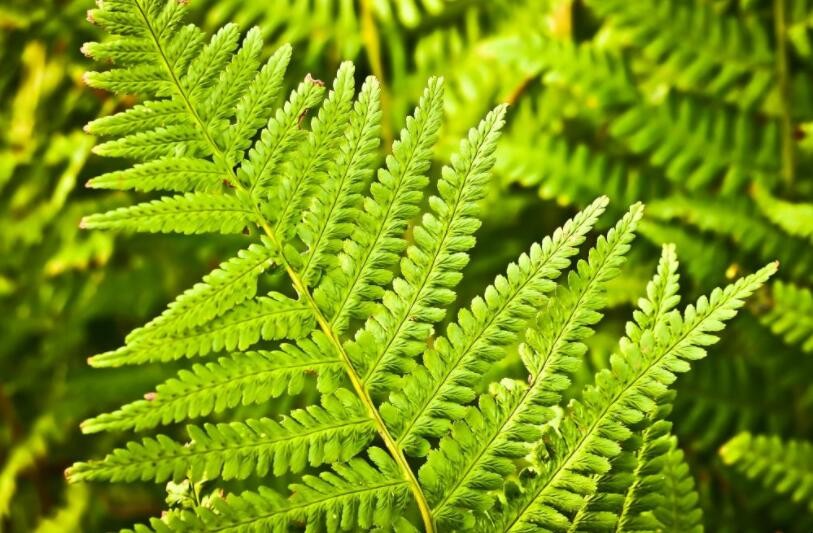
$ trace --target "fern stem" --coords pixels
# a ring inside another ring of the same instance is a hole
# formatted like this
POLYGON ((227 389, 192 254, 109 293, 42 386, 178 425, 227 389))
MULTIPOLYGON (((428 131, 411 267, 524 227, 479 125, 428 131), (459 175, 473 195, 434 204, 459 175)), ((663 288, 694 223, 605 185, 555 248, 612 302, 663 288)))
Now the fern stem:
MULTIPOLYGON (((257 206, 252 203, 252 207, 257 217, 257 222, 279 252, 280 259, 294 287, 305 300, 324 333, 330 340, 343 362, 348 376, 356 393, 359 397, 376 425, 376 429, 384 442, 387 449, 402 471, 414 497, 427 533, 434 533, 434 525, 428 502, 418 481, 403 453, 396 443, 378 412, 373 401, 362 383, 360 376, 356 373, 342 344, 328 321, 319 309, 306 285, 290 264, 284 254, 284 250, 275 233, 257 206)), ((200 128, 217 159, 225 161, 223 151, 209 134, 205 124, 195 109, 177 77, 173 68, 165 54, 159 38, 154 31, 151 22, 139 0, 134 1, 151 36, 176 89, 190 114, 200 128)), ((248 192, 237 179, 233 168, 227 167, 234 188, 244 193, 248 192)))
POLYGON ((336 335, 330 323, 319 309, 311 294, 301 278, 282 254, 282 249, 281 245, 272 229, 257 210, 261 226, 269 238, 280 251, 281 259, 285 269, 298 293, 306 300, 322 330, 334 346, 341 358, 354 389, 376 425, 377 431, 381 437, 390 453, 403 472, 413 494, 424 524, 426 533, 434 533, 434 525, 428 502, 419 483, 399 446, 388 430, 375 405, 360 377, 356 372, 341 342, 336 335))
POLYGON ((791 114, 789 68, 788 63, 786 17, 785 0, 774 0, 773 4, 776 47, 776 74, 778 78, 780 97, 781 129, 781 152, 782 176, 785 182, 786 186, 790 187, 793 183, 795 178, 795 162, 793 128, 793 123, 791 114))

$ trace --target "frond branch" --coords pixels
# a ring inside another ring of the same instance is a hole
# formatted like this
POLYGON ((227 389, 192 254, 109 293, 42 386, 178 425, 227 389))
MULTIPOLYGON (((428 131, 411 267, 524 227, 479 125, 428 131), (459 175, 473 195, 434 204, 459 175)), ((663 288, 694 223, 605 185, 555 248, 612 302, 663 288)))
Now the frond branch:
MULTIPOLYGON (((258 223, 279 254, 279 258, 294 287, 310 309, 321 329, 333 345, 341 359, 354 390, 361 400, 365 408, 375 423, 377 431, 408 482, 421 515, 427 533, 432 533, 434 528, 428 503, 417 479, 401 450, 396 443, 379 414, 372 399, 363 384, 361 378, 355 371, 348 355, 332 326, 319 309, 304 281, 285 256, 284 247, 263 214, 256 205, 252 205, 258 223)), ((134 0, 138 10, 144 21, 175 87, 190 114, 210 145, 216 159, 225 158, 225 154, 208 132, 206 125, 197 112, 176 74, 164 51, 159 38, 152 26, 150 19, 139 0, 134 0)), ((233 168, 228 168, 232 183, 236 189, 248 197, 247 192, 238 180, 233 168)))

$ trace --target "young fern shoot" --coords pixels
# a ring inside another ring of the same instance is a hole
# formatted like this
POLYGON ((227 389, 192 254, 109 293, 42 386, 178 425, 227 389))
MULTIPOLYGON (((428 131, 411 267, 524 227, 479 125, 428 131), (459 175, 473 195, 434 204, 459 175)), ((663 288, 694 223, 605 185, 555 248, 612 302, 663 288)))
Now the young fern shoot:
POLYGON ((353 64, 342 64, 330 88, 309 76, 279 104, 290 47, 282 47, 263 63, 260 31, 252 28, 241 41, 236 26, 227 25, 208 40, 196 26, 183 24, 184 2, 173 0, 105 0, 89 17, 113 36, 83 49, 112 68, 86 75, 90 86, 142 97, 142 104, 90 123, 88 131, 112 139, 95 147, 99 154, 138 160, 133 166, 91 179, 89 187, 168 192, 166 196, 83 219, 84 228, 150 232, 243 234, 244 247, 180 296, 157 318, 126 336, 123 347, 91 358, 91 365, 103 367, 199 359, 144 397, 82 424, 84 432, 143 430, 188 421, 186 440, 163 434, 142 437, 100 459, 76 464, 66 472, 71 480, 210 482, 251 479, 258 488, 239 494, 214 493, 188 508, 177 508, 134 528, 138 531, 322 531, 389 530, 568 531, 609 512, 593 508, 608 486, 628 499, 608 518, 622 530, 644 514, 657 525, 664 499, 648 497, 641 477, 681 463, 660 418, 676 373, 685 372, 742 304, 777 268, 773 264, 678 312, 676 253, 670 245, 610 365, 575 401, 562 406, 562 396, 587 349, 584 342, 601 318, 606 284, 620 272, 644 209, 638 203, 559 281, 609 202, 604 196, 520 256, 441 331, 472 249, 506 108, 500 105, 469 131, 435 181, 422 214, 432 154, 442 119, 443 82, 433 78, 379 169, 380 82, 368 77, 356 95, 353 64), (315 386, 320 401, 277 418, 241 418, 230 412, 238 406, 259 406, 286 395, 304 403, 315 386), (483 372, 518 342, 526 379, 501 379, 479 394, 483 372), (618 465, 622 449, 649 462, 618 477, 629 485, 602 482, 618 465), (264 486, 272 476, 298 479, 284 495, 264 486), (266 292, 261 281, 276 270, 289 286, 266 292), (207 423, 212 413, 231 422, 207 423), (654 463, 650 449, 667 457, 654 463))

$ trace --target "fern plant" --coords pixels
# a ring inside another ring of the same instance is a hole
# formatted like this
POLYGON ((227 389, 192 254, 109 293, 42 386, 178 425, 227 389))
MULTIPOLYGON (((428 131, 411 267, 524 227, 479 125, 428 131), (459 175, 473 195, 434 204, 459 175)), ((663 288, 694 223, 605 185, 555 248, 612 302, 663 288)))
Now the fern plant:
POLYGON ((697 521, 685 465, 661 419, 672 400, 670 386, 706 349, 747 298, 777 270, 774 262, 680 311, 675 247, 665 246, 657 271, 607 368, 567 404, 562 397, 586 350, 585 342, 602 316, 606 285, 619 274, 644 210, 636 203, 561 279, 608 203, 603 196, 524 254, 440 331, 471 250, 506 108, 499 105, 469 132, 436 180, 436 194, 423 199, 442 116, 443 81, 433 78, 377 173, 381 89, 375 78, 367 78, 356 96, 353 64, 342 64, 330 89, 308 75, 280 106, 276 105, 292 50, 283 46, 262 62, 259 30, 251 29, 241 41, 235 26, 226 25, 206 42, 202 30, 183 23, 184 3, 173 0, 107 0, 88 17, 112 34, 111 38, 83 49, 112 68, 85 75, 89 86, 144 97, 141 105, 91 123, 88 131, 112 138, 94 148, 98 154, 136 159, 136 165, 91 179, 89 187, 171 192, 167 196, 83 218, 84 228, 193 234, 214 233, 244 235, 244 247, 171 303, 160 316, 128 335, 123 347, 90 358, 95 367, 201 360, 134 402, 83 423, 85 432, 143 430, 189 421, 184 439, 161 434, 136 440, 100 459, 76 464, 66 472, 71 481, 169 481, 173 495, 192 486, 193 497, 135 530, 356 530, 361 529, 518 531, 575 529, 582 524, 612 524, 629 531, 640 521, 661 526, 676 520, 697 521), (302 393, 315 385, 319 400, 274 419, 223 414, 229 422, 198 424, 194 420, 302 393), (484 372, 516 349, 523 375, 484 381, 484 372), (673 491, 658 499, 642 488, 660 471, 673 491), (275 478, 294 478, 287 494, 269 487, 275 478), (230 483, 247 481, 254 489, 227 494, 230 483), (667 504, 688 507, 686 516, 668 515, 667 504), (199 488, 208 482, 224 488, 201 495, 199 488))
MULTIPOLYGON (((813 403, 813 389, 810 385, 810 291, 813 267, 810 245, 811 188, 806 176, 811 172, 810 2, 806 0, 729 1, 673 0, 636 2, 556 0, 528 9, 509 10, 495 32, 485 34, 468 50, 476 71, 497 72, 484 94, 510 100, 514 105, 498 148, 495 172, 505 184, 498 205, 524 201, 533 207, 539 200, 526 193, 534 191, 548 204, 587 206, 598 193, 612 196, 616 206, 644 200, 648 214, 639 231, 653 246, 641 248, 642 261, 654 263, 660 242, 674 242, 683 251, 689 292, 707 292, 713 273, 725 270, 732 278, 776 257, 783 263, 782 278, 761 292, 720 350, 725 356, 706 361, 680 385, 675 407, 676 431, 703 480, 699 490, 713 530, 810 529, 800 518, 805 508, 783 514, 771 506, 750 505, 751 513, 741 513, 742 498, 760 500, 759 491, 748 492, 716 458, 716 450, 738 433, 769 434, 793 441, 813 440, 808 414, 813 403)), ((641 287, 647 278, 631 268, 611 291, 616 303, 626 303, 626 287, 641 287)), ((472 108, 483 94, 471 89, 472 108)))

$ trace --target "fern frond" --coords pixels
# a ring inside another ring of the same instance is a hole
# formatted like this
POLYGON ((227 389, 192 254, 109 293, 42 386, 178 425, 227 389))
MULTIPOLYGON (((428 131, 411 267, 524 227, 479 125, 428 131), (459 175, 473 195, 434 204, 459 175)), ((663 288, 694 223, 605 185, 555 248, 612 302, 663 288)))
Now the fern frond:
POLYGON ((127 336, 126 341, 130 343, 156 335, 163 336, 175 334, 204 324, 256 295, 258 277, 274 264, 270 243, 264 241, 263 245, 251 245, 247 249, 239 251, 236 256, 224 262, 208 274, 198 283, 176 298, 163 313, 144 326, 133 331, 127 336))
MULTIPOLYGON (((191 59, 180 83, 187 92, 190 100, 200 104, 199 109, 199 117, 205 121, 209 118, 204 113, 206 95, 211 93, 209 89, 213 88, 238 48, 239 40, 239 29, 236 24, 229 23, 217 30, 208 43, 203 46, 198 54, 191 59)), ((162 18, 158 17, 155 21, 151 29, 159 44, 163 37, 171 38, 161 30, 162 18)), ((171 49, 175 43, 167 42, 167 48, 171 49)), ((145 22, 149 23, 149 18, 145 16, 145 22)))
POLYGON ((144 161, 180 154, 188 153, 192 155, 206 152, 207 148, 199 133, 188 124, 184 123, 175 125, 161 126, 152 130, 140 132, 94 146, 93 152, 99 156, 127 158, 144 161))
POLYGON ((305 385, 307 376, 315 374, 318 391, 325 393, 333 392, 341 383, 343 375, 341 364, 324 335, 316 333, 311 339, 301 339, 296 345, 284 344, 280 350, 239 353, 204 364, 193 365, 190 370, 181 370, 178 375, 157 386, 155 392, 146 394, 144 399, 130 403, 111 413, 105 413, 82 423, 82 432, 91 433, 101 431, 134 429, 142 430, 220 412, 242 405, 260 404, 284 394, 293 395, 300 393, 305 385))
POLYGON ((176 233, 190 234, 215 232, 238 234, 243 232, 256 221, 255 214, 233 195, 196 192, 164 198, 85 217, 81 223, 81 227, 91 229, 112 229, 145 232, 176 233))
POLYGON ((804 352, 813 352, 813 294, 811 290, 788 283, 777 281, 772 285, 773 307, 762 319, 763 323, 770 327, 775 334, 780 335, 788 345, 799 345, 804 352))
POLYGON ((146 192, 158 190, 181 192, 208 192, 213 193, 222 191, 224 182, 227 178, 227 174, 215 164, 203 159, 172 157, 167 157, 139 164, 124 170, 115 171, 98 176, 88 181, 87 186, 100 189, 133 190, 146 192))
MULTIPOLYGON (((654 218, 661 221, 680 220, 703 231, 718 235, 732 241, 743 251, 755 253, 760 257, 774 257, 782 263, 787 273, 792 276, 803 276, 813 265, 813 256, 808 241, 791 237, 784 233, 760 216, 759 212, 752 203, 741 197, 715 197, 703 195, 694 195, 690 197, 682 195, 673 195, 668 199, 652 201, 648 205, 648 213, 654 218)), ((707 245, 701 241, 695 243, 696 250, 701 251, 700 245, 707 245)), ((702 265, 696 265, 695 268, 702 269, 702 265)))
POLYGON ((672 406, 667 402, 646 419, 648 426, 622 444, 622 451, 610 461, 611 467, 609 471, 598 478, 595 493, 585 498, 583 504, 574 516, 568 532, 587 531, 655 531, 659 526, 650 513, 658 501, 663 460, 670 448, 668 440, 671 424, 661 419, 672 406))
POLYGON ((246 189, 255 202, 262 200, 267 195, 285 154, 294 146, 301 141, 305 134, 298 126, 304 113, 321 102, 324 91, 321 85, 308 80, 302 82, 290 96, 288 100, 269 121, 267 126, 262 131, 259 139, 248 152, 236 174, 239 181, 246 189))
POLYGON ((653 515, 663 531, 701 533, 705 530, 702 525, 703 513, 699 505, 699 497, 695 487, 695 483, 685 459, 683 451, 678 447, 676 437, 670 439, 671 448, 661 469, 662 482, 659 503, 653 510, 653 515))
POLYGON ((773 197, 764 188, 756 187, 754 197, 757 205, 764 216, 777 226, 783 229, 788 234, 807 239, 813 242, 813 204, 807 203, 793 203, 773 197))
POLYGON ((533 111, 524 110, 521 106, 515 113, 510 130, 505 134, 507 142, 502 145, 498 151, 497 171, 507 182, 517 182, 528 187, 538 187, 540 197, 559 199, 579 205, 586 204, 598 194, 605 194, 619 202, 632 203, 639 198, 655 197, 659 189, 659 183, 645 177, 645 172, 627 163, 624 158, 602 152, 582 143, 570 143, 564 138, 542 132, 536 135, 529 141, 529 132, 533 132, 538 119, 533 111))
MULTIPOLYGON (((641 431, 622 443, 622 451, 610 460, 611 469, 598 478, 595 492, 584 499, 584 503, 574 516, 568 531, 594 530, 599 531, 610 529, 618 531, 656 530, 660 526, 652 517, 651 511, 659 504, 659 485, 664 457, 669 453, 671 424, 664 420, 671 410, 675 394, 671 390, 658 400, 659 406, 648 414, 641 431)), ((664 245, 655 277, 646 286, 646 298, 639 299, 639 308, 632 314, 639 327, 654 329, 663 327, 669 311, 675 308, 679 302, 679 277, 677 273, 678 263, 674 245, 664 245)))
POLYGON ((451 435, 441 440, 438 450, 430 452, 427 462, 420 470, 421 480, 427 490, 437 519, 454 527, 470 521, 472 513, 486 511, 493 505, 495 494, 488 492, 501 486, 504 478, 515 470, 515 460, 526 455, 541 436, 541 427, 552 419, 552 407, 558 403, 578 362, 577 357, 583 354, 587 347, 581 342, 592 333, 590 327, 601 318, 603 284, 616 275, 633 238, 636 225, 642 214, 642 206, 637 205, 591 250, 588 261, 581 261, 569 276, 567 289, 559 292, 550 300, 526 334, 527 345, 521 346, 520 353, 529 375, 528 385, 509 380, 493 385, 489 394, 480 399, 480 413, 470 413, 465 420, 458 422, 451 435))
MULTIPOLYGON (((335 255, 341 247, 342 241, 350 235, 359 214, 357 206, 372 170, 371 166, 379 143, 380 101, 380 88, 375 78, 368 78, 363 85, 351 116, 345 139, 340 143, 337 160, 331 165, 325 182, 318 193, 312 198, 312 207, 305 216, 299 232, 300 239, 308 246, 307 258, 300 269, 303 280, 309 286, 315 285, 321 274, 335 266, 335 255)), ((327 302, 316 300, 323 308, 327 306, 327 302)))
POLYGON ((585 503, 575 516, 568 532, 585 531, 646 532, 658 531, 703 533, 702 510, 699 506, 699 498, 694 486, 694 481, 684 460, 684 455, 677 445, 677 439, 670 434, 671 423, 662 419, 671 408, 670 400, 665 399, 666 403, 662 404, 656 413, 646 421, 648 426, 623 444, 623 451, 611 460, 611 470, 599 478, 596 492, 585 499, 585 503))
POLYGON ((553 234, 509 266, 505 277, 499 276, 482 297, 475 298, 470 308, 459 313, 458 321, 447 328, 447 334, 434 342, 432 348, 425 353, 423 363, 407 376, 401 390, 393 393, 389 401, 379 408, 400 443, 411 454, 424 455, 430 446, 425 437, 441 437, 448 429, 452 420, 462 418, 466 410, 464 406, 475 398, 474 386, 478 377, 503 356, 502 348, 516 340, 517 335, 527 324, 542 301, 544 295, 554 290, 555 286, 553 282, 569 264, 585 237, 607 205, 607 198, 600 198, 553 234))
POLYGON ((235 112, 237 103, 241 99, 256 76, 260 65, 260 55, 263 44, 259 28, 253 27, 246 34, 238 50, 230 58, 226 67, 218 70, 218 78, 201 102, 200 109, 201 115, 205 117, 210 129, 218 133, 218 137, 230 127, 228 120, 235 112))
POLYGON ((700 189, 713 186, 719 178, 725 191, 736 191, 754 181, 768 185, 778 182, 779 168, 778 154, 779 130, 777 120, 761 124, 758 117, 743 112, 735 113, 706 106, 699 100, 689 97, 670 97, 658 105, 642 104, 631 107, 613 121, 610 132, 634 153, 646 154, 651 164, 664 170, 667 178, 685 184, 688 189, 700 189))
POLYGON ((261 488, 258 493, 246 492, 213 501, 211 509, 198 507, 192 511, 169 513, 162 519, 153 519, 149 526, 136 526, 135 533, 181 531, 243 531, 247 527, 278 533, 284 533, 295 525, 305 523, 317 530, 337 531, 378 527, 387 528, 397 521, 399 512, 406 507, 409 497, 408 483, 399 477, 399 469, 383 450, 371 447, 370 456, 373 464, 359 458, 334 466, 334 472, 324 472, 319 476, 304 476, 301 483, 292 485, 293 495, 287 499, 268 489, 261 488))
POLYGON ((335 394, 322 396, 322 405, 295 410, 278 422, 267 418, 249 420, 224 424, 207 424, 203 426, 186 426, 191 441, 183 444, 163 435, 145 439, 140 444, 131 442, 127 447, 115 450, 102 460, 77 464, 68 471, 67 476, 72 481, 95 480, 127 481, 142 480, 164 481, 171 479, 178 481, 187 478, 194 481, 221 478, 225 480, 246 478, 251 475, 266 476, 269 472, 278 477, 289 471, 298 473, 308 466, 314 467, 350 459, 365 448, 375 436, 375 427, 358 398, 347 390, 339 389, 335 394))
POLYGON ((206 324, 177 332, 143 338, 137 337, 120 349, 95 356, 89 360, 92 365, 100 367, 139 364, 154 361, 168 361, 183 358, 189 358, 223 350, 245 350, 261 340, 295 339, 304 336, 312 330, 314 323, 313 315, 305 304, 291 299, 281 294, 272 292, 267 295, 243 302, 206 324))
POLYGON ((511 34, 486 44, 486 48, 500 57, 501 62, 512 63, 527 77, 541 76, 547 86, 564 88, 569 96, 579 101, 588 102, 591 107, 613 107, 618 105, 635 103, 640 97, 628 60, 625 56, 610 48, 587 42, 577 44, 572 41, 555 39, 541 33, 537 28, 517 35, 516 29, 511 28, 511 34))
POLYGON ((325 278, 315 292, 315 297, 325 308, 335 308, 330 315, 337 331, 343 332, 351 318, 366 318, 373 310, 372 302, 383 294, 382 287, 392 280, 392 268, 397 264, 398 256, 407 245, 402 236, 409 220, 417 214, 422 192, 429 180, 425 175, 429 167, 432 147, 437 140, 441 120, 443 87, 442 80, 435 78, 430 80, 413 115, 408 118, 399 140, 393 143, 391 155, 386 158, 386 169, 381 169, 366 198, 351 238, 346 240, 339 258, 340 273, 325 278), (337 302, 328 307, 327 302, 337 302))
POLYGON ((347 352, 363 377, 364 383, 372 390, 385 390, 392 386, 395 377, 408 371, 432 330, 432 324, 442 319, 445 313, 439 306, 448 305, 454 299, 453 287, 458 283, 461 276, 459 272, 468 261, 467 251, 475 244, 473 234, 480 224, 476 217, 479 202, 484 196, 488 173, 494 163, 494 150, 505 112, 505 106, 500 106, 486 116, 477 128, 473 128, 461 145, 450 166, 444 166, 438 186, 439 196, 432 196, 428 202, 433 212, 424 214, 421 225, 414 229, 415 244, 409 247, 401 263, 402 277, 393 280, 392 289, 383 296, 385 313, 368 320, 365 327, 347 347, 347 352))
POLYGON ((638 299, 638 309, 633 312, 633 318, 638 325, 643 328, 656 328, 661 327, 667 318, 667 314, 680 303, 679 286, 678 261, 675 246, 671 244, 662 246, 662 251, 655 276, 646 286, 646 298, 638 299))
POLYGON ((171 93, 173 85, 164 72, 151 65, 142 64, 132 66, 126 69, 119 69, 98 73, 87 73, 84 78, 85 82, 91 87, 110 90, 110 91, 125 94, 143 94, 155 96, 171 93))
POLYGON ((225 164, 232 168, 242 156, 244 151, 250 146, 250 141, 261 126, 267 122, 265 118, 271 114, 272 108, 282 88, 283 77, 291 57, 291 46, 286 44, 278 48, 254 78, 235 106, 235 122, 225 131, 224 154, 225 164))
POLYGON ((620 444, 632 436, 629 426, 642 420, 646 413, 657 406, 658 398, 665 393, 676 378, 675 374, 689 371, 689 361, 706 357, 704 347, 717 341, 713 333, 723 328, 724 322, 732 318, 748 296, 763 284, 776 270, 776 264, 770 264, 756 273, 741 279, 722 290, 714 290, 709 298, 701 297, 694 306, 688 306, 682 315, 676 311, 670 311, 662 326, 651 329, 632 324, 628 328, 628 337, 622 339, 620 353, 611 357, 611 369, 600 372, 596 377, 596 386, 586 389, 582 402, 574 402, 569 408, 572 414, 564 420, 548 449, 553 461, 541 464, 528 481, 526 492, 509 503, 500 523, 500 530, 525 531, 540 527, 558 529, 570 527, 569 514, 577 510, 585 498, 596 491, 595 475, 607 472, 610 466, 609 460, 620 453, 620 444))
MULTIPOLYGON (((153 100, 90 126, 112 136, 98 151, 139 160, 139 165, 92 179, 91 187, 174 191, 177 195, 86 218, 84 226, 143 231, 244 233, 251 242, 171 303, 160 316, 128 336, 123 347, 90 360, 100 367, 214 356, 179 372, 141 399, 83 423, 83 431, 146 429, 216 415, 188 426, 188 443, 171 432, 131 443, 100 460, 76 464, 67 474, 73 479, 217 482, 267 476, 274 488, 293 479, 289 496, 267 490, 193 498, 136 531, 357 530, 414 531, 417 516, 428 532, 450 529, 502 530, 581 529, 581 524, 609 523, 605 504, 619 511, 621 529, 649 528, 658 502, 643 494, 663 456, 665 427, 646 418, 663 410, 676 373, 685 372, 742 303, 775 270, 775 264, 677 313, 677 261, 669 245, 609 368, 567 408, 561 407, 595 324, 602 318, 608 283, 618 275, 644 209, 638 203, 579 261, 560 288, 555 283, 608 203, 603 197, 517 260, 447 326, 444 337, 434 332, 450 311, 478 229, 506 109, 499 105, 470 131, 441 173, 422 219, 423 193, 442 116, 443 83, 433 78, 377 175, 381 113, 393 104, 374 78, 367 78, 356 97, 355 67, 343 62, 327 95, 322 82, 309 76, 276 108, 291 50, 282 46, 262 68, 260 30, 251 29, 242 40, 236 25, 226 25, 207 40, 195 26, 182 26, 183 5, 174 0, 108 0, 92 13, 115 36, 85 51, 111 63, 109 70, 87 76, 90 84, 153 100), (311 405, 271 420, 260 404, 287 394, 281 405, 311 405), (516 343, 527 380, 505 378, 482 391, 491 375, 508 376, 516 343), (243 407, 250 414, 240 422, 224 411, 243 407)), ((722 175, 738 187, 748 171, 770 185, 776 165, 769 155, 752 151, 752 114, 695 116, 702 99, 674 95, 676 104, 647 122, 624 114, 607 145, 641 154, 672 177, 688 169, 694 173, 690 187, 709 187, 722 175), (677 144, 690 140, 690 149, 673 159, 677 144), (677 124, 682 130, 674 143, 666 132, 677 124)), ((606 105, 629 104, 641 114, 655 106, 639 93, 624 55, 594 47, 565 47, 561 58, 554 51, 536 71, 570 71, 575 87, 580 87, 576 71, 600 56, 621 81, 606 105)), ((642 158, 622 152, 612 186, 634 196, 644 180, 626 186, 626 168, 648 169, 642 158)), ((580 195, 601 186, 603 166, 565 146, 559 165, 576 158, 595 180, 580 195)), ((375 42, 367 50, 373 72, 381 68, 375 42)), ((772 143, 773 120, 755 136, 772 143)), ((564 111, 547 131, 571 126, 564 111)), ((586 101, 601 75, 584 80, 586 101)))
POLYGON ((659 1, 649 0, 635 6, 622 0, 589 1, 590 8, 607 20, 607 24, 641 49, 644 56, 652 63, 650 75, 660 83, 670 83, 686 91, 700 91, 723 99, 744 109, 749 109, 759 106, 777 90, 774 72, 774 54, 771 36, 759 20, 744 17, 740 18, 720 13, 710 4, 689 5, 675 0, 659 1))
POLYGON ((333 84, 333 88, 316 116, 311 122, 311 128, 306 142, 301 143, 278 187, 280 211, 276 216, 276 231, 281 239, 286 240, 290 238, 301 221, 305 205, 314 189, 325 181, 330 164, 329 158, 342 141, 344 131, 349 125, 349 115, 353 105, 354 85, 353 79, 354 67, 347 61, 340 66, 333 84))
MULTIPOLYGON (((634 453, 622 452, 611 461, 612 469, 600 479, 596 493, 586 501, 590 502, 576 515, 584 517, 591 525, 606 520, 614 532, 635 532, 658 531, 702 533, 702 511, 698 506, 699 498, 694 488, 694 481, 684 460, 683 453, 677 446, 677 438, 669 434, 672 424, 662 419, 671 408, 668 398, 656 414, 650 419, 641 436, 637 435, 627 443, 633 442, 634 453), (593 509, 583 512, 593 502, 600 502, 604 504, 597 514, 593 509), (620 488, 621 492, 619 502, 608 505, 620 488), (627 454, 631 460, 629 465, 618 464, 627 454)), ((575 521, 570 531, 577 531, 584 528, 575 521)))
POLYGON ((795 501, 813 511, 813 444, 805 441, 795 440, 784 441, 777 436, 752 435, 748 433, 741 433, 725 444, 720 450, 720 454, 726 464, 731 465, 750 478, 758 478, 761 484, 779 494, 787 494, 795 501))
MULTIPOLYGON (((93 120, 85 126, 85 131, 93 135, 105 137, 110 136, 124 136, 134 131, 151 130, 167 124, 185 124, 187 112, 182 103, 174 99, 166 100, 150 100, 118 113, 93 120)), ((89 46, 97 43, 87 43, 82 50, 93 50, 89 46)))

